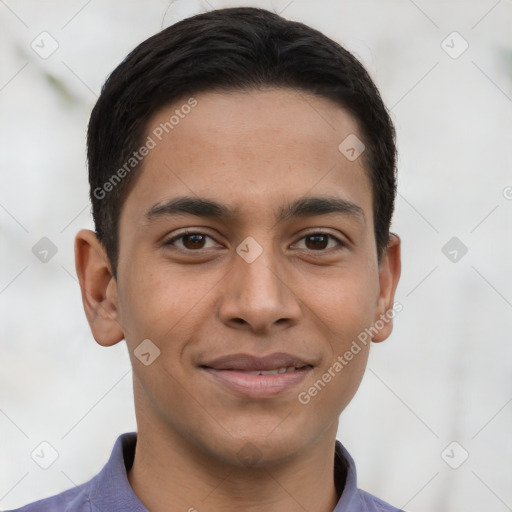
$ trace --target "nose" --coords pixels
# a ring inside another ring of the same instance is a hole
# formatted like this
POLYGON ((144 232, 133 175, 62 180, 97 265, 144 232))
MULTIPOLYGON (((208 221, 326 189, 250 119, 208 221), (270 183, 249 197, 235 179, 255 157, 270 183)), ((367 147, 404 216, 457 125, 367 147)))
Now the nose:
POLYGON ((237 255, 235 256, 234 267, 227 275, 220 288, 220 300, 219 315, 222 322, 232 328, 249 331, 256 333, 268 333, 277 328, 283 329, 296 325, 301 315, 301 308, 299 299, 294 293, 282 265, 278 265, 269 249, 264 251, 257 259, 249 263, 237 255))

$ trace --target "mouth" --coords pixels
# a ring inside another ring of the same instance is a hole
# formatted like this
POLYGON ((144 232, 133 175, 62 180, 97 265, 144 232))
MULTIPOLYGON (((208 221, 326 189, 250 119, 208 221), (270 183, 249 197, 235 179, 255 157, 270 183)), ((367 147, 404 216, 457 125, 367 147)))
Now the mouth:
POLYGON ((252 371, 240 370, 225 370, 228 371, 243 371, 247 375, 274 375, 294 372, 294 371, 302 369, 304 367, 298 368, 294 366, 284 367, 267 370, 256 370, 252 371))
POLYGON ((289 390, 298 385, 309 373, 313 369, 313 365, 298 357, 282 353, 260 357, 247 354, 235 354, 219 358, 205 364, 200 365, 200 369, 206 372, 216 384, 220 385, 225 390, 238 395, 254 398, 272 397, 289 390))

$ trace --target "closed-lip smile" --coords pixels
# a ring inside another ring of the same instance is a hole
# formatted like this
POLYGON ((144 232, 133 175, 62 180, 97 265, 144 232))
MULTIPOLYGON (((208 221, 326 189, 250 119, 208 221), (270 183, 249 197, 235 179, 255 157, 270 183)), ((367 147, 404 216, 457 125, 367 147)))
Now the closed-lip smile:
POLYGON ((299 357, 285 353, 275 353, 262 356, 257 356, 245 353, 238 353, 220 357, 200 365, 201 369, 205 371, 225 388, 234 393, 255 398, 271 397, 290 389, 302 381, 313 368, 312 364, 299 357))

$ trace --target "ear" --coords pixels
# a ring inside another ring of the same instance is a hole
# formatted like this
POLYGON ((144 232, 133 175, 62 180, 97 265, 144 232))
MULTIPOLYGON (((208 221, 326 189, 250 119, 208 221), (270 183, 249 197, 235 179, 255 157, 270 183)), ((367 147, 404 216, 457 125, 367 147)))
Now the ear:
POLYGON ((124 338, 124 333, 120 321, 120 317, 116 281, 112 274, 110 264, 105 249, 92 230, 81 230, 75 237, 75 264, 81 290, 82 299, 86 316, 95 340, 102 346, 110 346, 116 344, 124 338))
POLYGON ((381 342, 388 338, 392 331, 393 323, 393 318, 396 312, 396 307, 393 308, 395 292, 400 277, 401 269, 401 258, 400 251, 401 241, 398 235, 391 233, 387 247, 382 257, 379 267, 379 282, 380 288, 374 321, 374 326, 377 332, 372 337, 372 341, 377 342, 381 342))

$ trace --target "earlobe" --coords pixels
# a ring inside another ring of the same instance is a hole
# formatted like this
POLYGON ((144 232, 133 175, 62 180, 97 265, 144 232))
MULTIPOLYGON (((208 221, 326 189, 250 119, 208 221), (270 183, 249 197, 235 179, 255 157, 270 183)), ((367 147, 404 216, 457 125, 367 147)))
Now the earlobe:
POLYGON ((396 313, 394 306, 394 302, 395 292, 399 281, 401 270, 401 256, 400 251, 401 245, 401 241, 398 235, 391 233, 387 247, 382 257, 379 269, 379 282, 380 288, 374 321, 374 329, 375 333, 371 340, 375 342, 381 342, 388 338, 392 331, 393 323, 393 319, 396 313))
POLYGON ((95 340, 101 345, 106 346, 114 345, 124 338, 119 309, 116 281, 112 274, 109 262, 104 248, 92 230, 81 230, 75 237, 75 264, 80 286, 85 313, 95 340))

